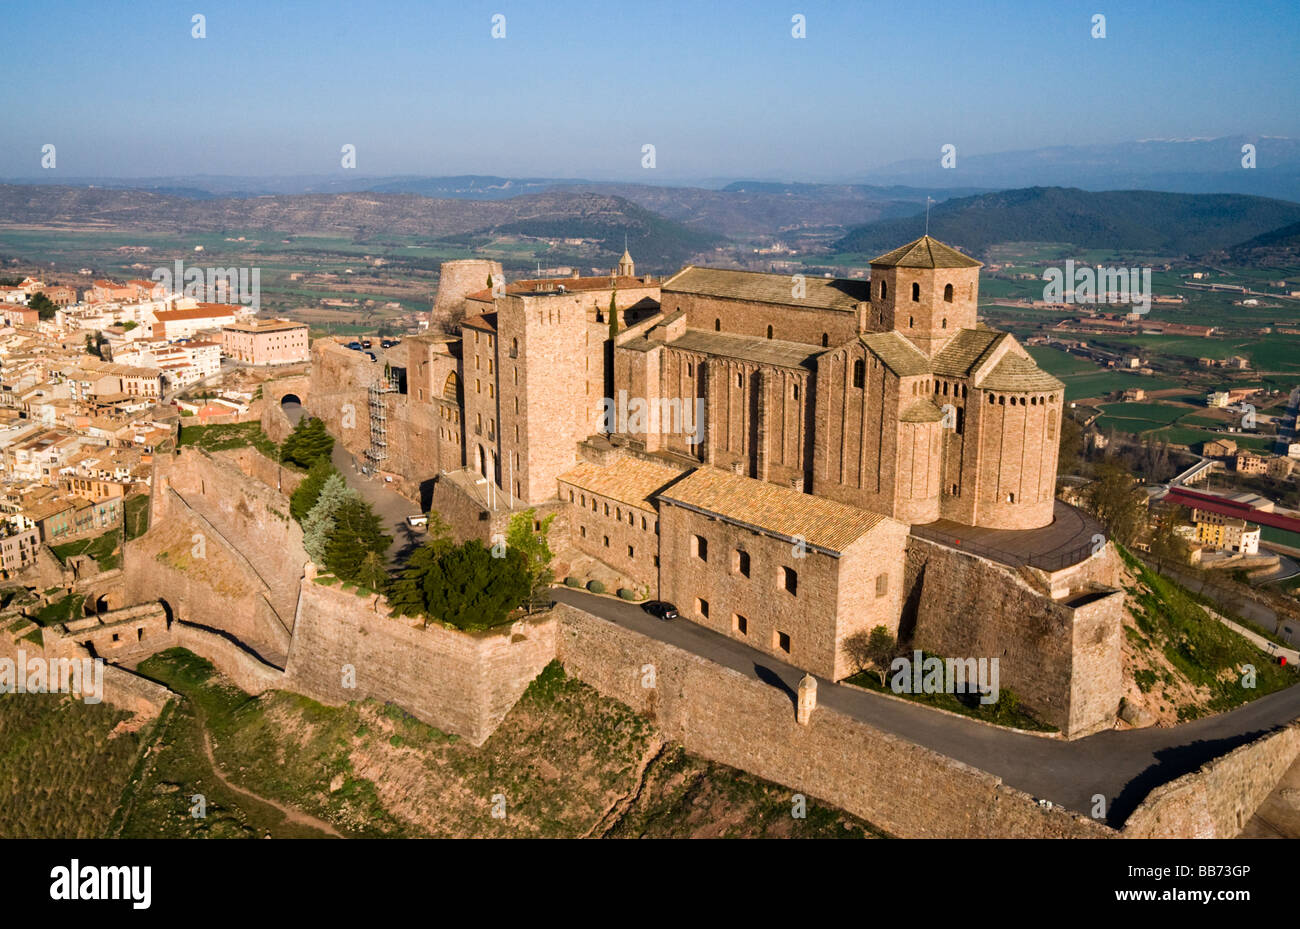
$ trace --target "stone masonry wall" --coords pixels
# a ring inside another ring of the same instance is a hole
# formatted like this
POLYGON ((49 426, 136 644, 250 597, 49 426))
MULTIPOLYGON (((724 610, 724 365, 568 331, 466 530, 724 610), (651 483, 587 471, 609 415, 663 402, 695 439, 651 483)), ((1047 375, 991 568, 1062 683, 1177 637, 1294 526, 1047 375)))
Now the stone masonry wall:
POLYGON ((1202 768, 1156 788, 1130 815, 1123 831, 1124 837, 1145 838, 1195 837, 1200 838, 1234 838, 1275 787, 1300 754, 1300 722, 1294 722, 1205 764, 1202 768))
POLYGON ((907 544, 903 632, 911 629, 915 646, 944 657, 999 658, 1000 688, 1013 690, 1025 705, 1072 739, 1113 724, 1122 694, 1122 592, 1099 590, 1089 602, 1051 600, 1009 569, 974 556, 912 537, 907 544))
POLYGON ((1000 779, 821 706, 815 710, 808 726, 797 725, 792 700, 782 692, 739 673, 562 604, 554 610, 558 620, 558 653, 567 671, 604 694, 652 717, 665 736, 682 744, 689 751, 741 769, 835 805, 902 837, 1115 837, 1114 829, 1058 807, 1043 809, 1029 795, 1001 784, 1000 779), (656 687, 643 687, 646 665, 654 666, 656 687))
POLYGON ((318 584, 310 577, 303 579, 301 603, 287 669, 286 686, 322 702, 337 705, 366 697, 397 704, 424 722, 482 745, 533 680, 555 655, 554 621, 544 614, 502 629, 471 634, 388 615, 385 605, 318 584), (347 666, 355 673, 355 688, 343 686, 347 666))

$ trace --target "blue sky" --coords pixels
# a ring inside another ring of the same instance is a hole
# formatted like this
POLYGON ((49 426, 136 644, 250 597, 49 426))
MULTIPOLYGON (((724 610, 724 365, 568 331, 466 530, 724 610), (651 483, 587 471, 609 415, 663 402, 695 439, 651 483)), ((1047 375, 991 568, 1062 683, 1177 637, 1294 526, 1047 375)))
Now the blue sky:
POLYGON ((336 174, 343 143, 357 145, 357 174, 489 174, 643 180, 641 145, 656 145, 656 180, 765 176, 807 180, 848 179, 895 160, 934 156, 949 141, 966 154, 1158 137, 1300 134, 1300 2, 1280 2, 929 2, 729 2, 658 0, 610 2, 333 2, 89 0, 6 0, 0 17, 7 51, 0 62, 0 176, 50 176, 38 168, 42 144, 56 144, 59 174, 72 176, 336 174), (191 38, 191 14, 205 14, 207 38, 191 38), (1090 37, 1092 14, 1106 15, 1106 39, 1090 37), (791 16, 806 16, 807 38, 791 38, 791 16), (506 38, 489 35, 496 12, 506 16, 506 38))

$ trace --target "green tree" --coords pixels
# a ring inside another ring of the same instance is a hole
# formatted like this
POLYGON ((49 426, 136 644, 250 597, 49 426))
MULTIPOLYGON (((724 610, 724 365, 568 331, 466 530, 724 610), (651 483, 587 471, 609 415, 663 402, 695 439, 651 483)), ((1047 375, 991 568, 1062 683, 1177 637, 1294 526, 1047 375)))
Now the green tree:
POLYGON ((292 516, 301 523, 315 505, 327 480, 333 475, 338 473, 329 460, 324 457, 312 465, 307 476, 292 493, 290 499, 290 511, 292 516))
POLYGON ((549 529, 555 514, 549 515, 539 522, 536 518, 535 510, 530 508, 511 517, 507 527, 506 540, 508 550, 516 550, 523 558, 529 582, 527 605, 530 613, 548 600, 547 593, 555 578, 550 566, 553 556, 548 539, 549 529), (541 528, 534 528, 536 522, 541 528))
POLYGON ((309 469, 321 458, 329 459, 335 440, 326 430, 325 425, 320 419, 313 417, 303 417, 289 436, 282 443, 280 455, 282 461, 309 469))
POLYGON ((353 491, 332 515, 334 526, 325 548, 325 566, 339 578, 362 584, 362 566, 368 554, 385 555, 393 539, 384 532, 382 521, 366 501, 353 491))
POLYGON ((845 638, 842 647, 849 658, 860 671, 874 666, 883 687, 885 683, 885 675, 897 651, 897 643, 884 625, 876 625, 869 633, 864 630, 855 633, 845 638))
POLYGON ((616 300, 617 293, 615 290, 611 295, 608 311, 609 321, 609 339, 612 341, 619 332, 617 309, 616 300))
POLYGON ((1176 505, 1164 508, 1160 513, 1150 538, 1150 555, 1159 562, 1171 562, 1185 565, 1189 562, 1191 547, 1189 541, 1179 532, 1180 528, 1189 524, 1185 508, 1176 505))
POLYGON ((1084 446, 1082 430, 1077 420, 1068 415, 1062 415, 1058 462, 1058 474, 1068 474, 1076 472, 1080 466, 1080 461, 1084 446))
POLYGON ((374 591, 383 591, 388 585, 389 577, 383 557, 378 551, 370 551, 363 558, 358 571, 357 580, 361 585, 374 591))
POLYGON ((317 565, 324 566, 327 547, 336 525, 334 515, 354 492, 347 488, 342 475, 335 472, 326 479, 314 504, 302 521, 304 547, 312 561, 317 565))
POLYGON ((58 308, 44 293, 38 292, 30 297, 27 304, 28 308, 37 310, 39 319, 44 320, 53 319, 58 308))
POLYGON ((1145 532, 1147 524, 1147 496, 1142 487, 1125 467, 1114 461, 1104 461, 1096 467, 1096 477, 1086 490, 1084 497, 1086 507, 1106 528, 1113 540, 1129 548, 1145 532))
POLYGON ((524 555, 509 546, 503 557, 498 558, 479 540, 471 540, 458 546, 436 542, 427 544, 413 553, 402 572, 389 587, 389 603, 400 614, 429 616, 468 631, 486 629, 505 621, 513 610, 520 606, 529 594, 530 580, 524 555))

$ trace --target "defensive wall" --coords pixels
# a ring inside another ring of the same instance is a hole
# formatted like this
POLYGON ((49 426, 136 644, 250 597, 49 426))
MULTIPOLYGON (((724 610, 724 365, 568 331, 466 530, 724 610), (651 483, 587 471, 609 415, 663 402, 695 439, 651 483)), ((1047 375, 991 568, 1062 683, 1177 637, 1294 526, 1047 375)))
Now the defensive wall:
POLYGON ((303 564, 307 561, 299 526, 290 518, 286 496, 260 481, 249 479, 235 461, 190 447, 156 461, 149 533, 125 545, 126 594, 128 601, 166 600, 178 618, 232 634, 264 655, 281 656, 287 653, 303 564))
POLYGON ((679 742, 689 751, 748 772, 835 805, 901 837, 1113 837, 1118 833, 1105 825, 1062 808, 1041 806, 1028 794, 1006 786, 996 777, 824 707, 815 708, 808 725, 797 724, 793 699, 780 690, 685 651, 562 604, 556 607, 559 656, 568 672, 603 693, 650 717, 666 738, 679 742), (653 668, 653 686, 646 686, 648 668, 653 668))
MULTIPOLYGON (((946 657, 999 659, 999 687, 1013 692, 1039 718, 1057 727, 1068 738, 1080 737, 1114 725, 1122 695, 1122 627, 1124 600, 1123 591, 1085 579, 1086 572, 1076 573, 1074 591, 1057 600, 1037 584, 1038 577, 1003 566, 974 555, 911 536, 906 545, 903 613, 899 636, 925 652, 946 657)), ((1095 557, 1099 564, 1114 556, 1106 550, 1095 557)), ((1107 576, 1109 568, 1097 568, 1098 576, 1107 576)))
POLYGON ((363 598, 342 589, 316 583, 311 569, 304 579, 292 647, 289 654, 285 686, 324 703, 336 705, 367 698, 394 703, 431 726, 460 735, 477 746, 486 741, 538 673, 555 657, 555 625, 548 613, 524 619, 509 627, 469 634, 419 619, 390 616, 386 603, 376 596, 363 598))

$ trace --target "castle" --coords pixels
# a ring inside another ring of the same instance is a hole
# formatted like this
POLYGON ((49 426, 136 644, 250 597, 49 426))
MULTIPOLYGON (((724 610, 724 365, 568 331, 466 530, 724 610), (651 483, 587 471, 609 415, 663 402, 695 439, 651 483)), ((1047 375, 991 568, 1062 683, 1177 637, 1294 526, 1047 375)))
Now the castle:
MULTIPOLYGON (((1064 385, 1040 369, 1014 337, 977 323, 979 262, 926 235, 872 260, 870 280, 815 278, 690 266, 661 281, 638 274, 627 250, 608 276, 505 282, 495 262, 459 261, 445 264, 435 312, 459 317, 459 333, 405 339, 398 389, 378 401, 401 425, 348 424, 325 395, 358 397, 370 377, 358 355, 324 339, 313 346, 313 409, 346 444, 412 484, 434 475, 432 502, 462 536, 490 537, 505 514, 530 506, 560 514, 556 527, 576 549, 610 567, 646 594, 674 602, 684 617, 833 681, 853 673, 844 640, 879 625, 907 638, 927 630, 927 604, 918 604, 934 542, 971 552, 991 538, 989 550, 1035 552, 1073 545, 1034 580, 1046 606, 1084 605, 1114 586, 1112 553, 1095 564, 1092 524, 1054 498, 1064 385)), ((1086 672, 1067 663, 1057 709, 1083 728, 1101 726, 1102 709, 1087 723, 1072 718, 1084 698, 1076 679, 1110 695, 1119 689, 1118 612, 1111 597, 1086 672)), ((1008 620, 967 617, 967 629, 930 637, 930 647, 985 648, 1008 658, 1015 650, 991 628, 1008 620)), ((1076 616, 1054 631, 1068 657, 1078 659, 1076 616)), ((1024 654, 1042 653, 1020 677, 1041 676, 1052 649, 1026 642, 1024 654)), ((1023 574, 1035 565, 1030 555, 1000 559, 1023 574)))

